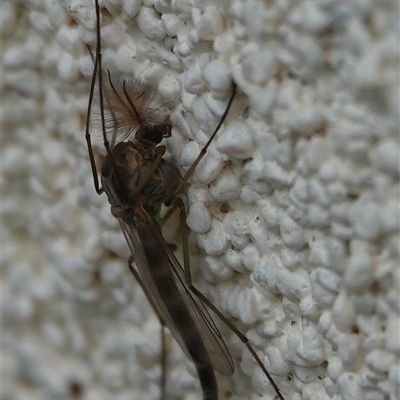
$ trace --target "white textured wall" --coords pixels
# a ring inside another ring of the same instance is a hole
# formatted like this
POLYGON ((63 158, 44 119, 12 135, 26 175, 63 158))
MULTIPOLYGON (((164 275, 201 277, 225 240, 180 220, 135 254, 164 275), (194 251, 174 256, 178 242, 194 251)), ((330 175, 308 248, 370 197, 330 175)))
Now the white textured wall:
MULTIPOLYGON (((238 83, 239 92, 225 128, 191 182, 189 193, 192 261, 199 288, 249 336, 287 400, 314 399, 379 400, 399 398, 399 38, 398 1, 388 1, 199 1, 104 0, 103 29, 104 65, 119 74, 133 74, 158 87, 163 104, 170 109, 175 130, 167 146, 177 167, 186 169, 216 123, 229 93, 229 75, 238 83)), ((2 289, 2 400, 91 399, 157 399, 159 324, 126 266, 128 252, 118 226, 110 215, 106 198, 95 194, 83 135, 92 62, 85 44, 94 45, 94 7, 91 0, 46 0, 2 1, 1 9, 3 44, 2 67, 2 289)), ((274 393, 245 348, 225 328, 221 328, 237 364, 233 379, 221 378, 221 399, 273 399, 274 393)), ((171 340, 167 399, 201 399, 195 370, 171 340)))

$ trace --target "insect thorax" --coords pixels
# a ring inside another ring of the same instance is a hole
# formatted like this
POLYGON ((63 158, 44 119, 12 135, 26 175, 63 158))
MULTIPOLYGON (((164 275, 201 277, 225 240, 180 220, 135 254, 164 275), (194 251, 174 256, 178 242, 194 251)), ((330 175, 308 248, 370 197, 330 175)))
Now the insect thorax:
POLYGON ((135 207, 141 207, 151 214, 165 202, 172 195, 180 180, 180 176, 178 171, 173 164, 163 158, 154 173, 150 173, 157 158, 148 158, 148 154, 143 152, 133 141, 119 143, 113 148, 111 157, 107 156, 104 161, 101 176, 101 181, 111 207, 112 214, 117 218, 121 218, 134 211, 135 207))

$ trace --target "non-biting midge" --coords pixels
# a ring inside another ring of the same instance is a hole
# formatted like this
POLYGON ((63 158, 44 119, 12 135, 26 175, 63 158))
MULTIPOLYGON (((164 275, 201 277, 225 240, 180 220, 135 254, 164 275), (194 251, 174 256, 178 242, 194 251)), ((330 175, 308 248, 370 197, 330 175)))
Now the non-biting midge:
MULTIPOLYGON (((184 252, 184 269, 179 263, 162 236, 159 214, 162 203, 180 211, 183 246, 187 251, 187 240, 184 208, 180 196, 186 183, 210 145, 224 121, 235 97, 236 87, 232 84, 232 92, 223 115, 206 145, 182 179, 173 164, 163 158, 166 148, 159 143, 171 135, 171 125, 167 123, 151 123, 156 104, 154 93, 132 81, 119 81, 112 78, 109 72, 102 70, 100 22, 100 8, 95 0, 97 40, 92 81, 90 91, 86 128, 86 138, 93 175, 95 188, 98 194, 106 193, 113 217, 117 218, 132 254, 128 267, 142 288, 163 325, 168 327, 176 341, 196 366, 204 400, 218 400, 218 390, 214 370, 224 375, 231 375, 234 369, 233 362, 225 344, 206 308, 211 308, 234 332, 247 347, 275 390, 278 397, 283 400, 278 388, 245 336, 238 331, 192 284, 188 253, 184 252), (97 92, 101 131, 107 155, 101 169, 101 178, 99 182, 91 143, 90 124, 95 88, 97 92), (121 127, 125 134, 122 141, 117 142, 121 135, 121 127), (112 130, 110 140, 106 134, 112 130)), ((162 380, 161 398, 165 399, 165 374, 162 380)))

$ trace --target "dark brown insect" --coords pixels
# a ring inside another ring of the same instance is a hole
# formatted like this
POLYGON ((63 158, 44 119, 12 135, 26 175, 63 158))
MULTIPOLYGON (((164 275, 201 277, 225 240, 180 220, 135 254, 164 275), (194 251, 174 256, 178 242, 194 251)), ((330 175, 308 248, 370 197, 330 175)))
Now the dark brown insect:
MULTIPOLYGON (((203 400, 218 400, 218 389, 214 369, 224 375, 231 375, 235 367, 225 344, 206 307, 211 308, 235 333, 246 345, 272 384, 279 398, 283 399, 278 388, 244 335, 239 332, 192 284, 188 253, 184 251, 184 269, 179 263, 162 236, 159 215, 161 204, 172 207, 164 219, 165 221, 176 208, 180 210, 183 247, 187 249, 187 240, 184 207, 179 195, 223 123, 235 97, 236 89, 234 85, 225 112, 206 145, 182 180, 174 164, 162 158, 166 150, 159 142, 171 135, 171 124, 155 122, 157 114, 155 94, 135 82, 114 80, 109 72, 102 71, 99 4, 96 0, 97 40, 86 127, 86 138, 96 191, 107 194, 113 216, 118 220, 132 254, 129 264, 130 270, 141 286, 163 325, 166 325, 179 345, 196 366, 203 394, 203 400), (95 89, 98 96, 102 135, 107 155, 101 168, 101 188, 99 181, 91 143, 90 120, 95 89), (133 265, 134 259, 137 269, 133 265)), ((162 389, 162 399, 166 395, 162 389)), ((162 385, 166 384, 164 375, 162 385)))

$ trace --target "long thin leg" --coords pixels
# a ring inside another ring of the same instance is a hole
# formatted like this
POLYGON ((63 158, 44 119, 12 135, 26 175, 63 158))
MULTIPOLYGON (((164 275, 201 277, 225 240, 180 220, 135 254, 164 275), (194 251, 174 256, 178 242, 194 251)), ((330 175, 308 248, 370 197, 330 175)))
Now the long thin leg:
POLYGON ((115 169, 115 163, 112 157, 111 150, 107 137, 105 127, 104 105, 103 98, 102 72, 101 57, 101 45, 100 22, 100 8, 97 0, 95 1, 96 23, 96 46, 94 68, 89 95, 88 108, 86 122, 86 131, 85 136, 87 144, 91 165, 95 188, 96 192, 100 195, 105 191, 100 187, 99 178, 98 180, 97 170, 94 158, 93 149, 91 141, 90 128, 90 118, 93 101, 94 91, 96 80, 98 80, 99 94, 100 108, 102 131, 104 145, 114 167, 115 169))
MULTIPOLYGON (((99 103, 102 129, 103 143, 112 165, 114 171, 117 170, 114 158, 112 154, 112 148, 107 138, 105 120, 104 108, 103 89, 101 44, 100 21, 100 8, 97 0, 95 0, 96 26, 96 47, 94 68, 89 97, 88 108, 86 123, 86 132, 85 136, 87 144, 94 182, 96 192, 101 195, 104 191, 100 186, 91 142, 90 127, 90 117, 93 101, 94 91, 96 80, 98 81, 99 99, 99 103)), ((116 173, 116 179, 118 180, 123 192, 124 186, 120 176, 116 173)), ((122 193, 125 201, 128 199, 126 193, 122 193)))
POLYGON ((279 399, 285 400, 281 394, 279 388, 276 384, 252 346, 251 345, 247 337, 236 328, 213 304, 193 285, 191 276, 190 265, 190 261, 188 247, 188 239, 186 221, 186 215, 182 200, 177 197, 176 204, 180 210, 180 224, 182 239, 185 280, 188 287, 191 291, 197 297, 210 309, 227 325, 244 344, 248 349, 272 385, 279 399))
POLYGON ((234 98, 236 94, 236 85, 237 84, 233 83, 232 93, 225 111, 220 121, 206 144, 201 151, 197 158, 194 162, 181 181, 171 196, 165 203, 168 207, 174 200, 182 191, 187 181, 192 174, 199 163, 206 153, 208 148, 215 137, 221 126, 225 120, 227 116, 231 106, 234 98))
POLYGON ((94 62, 94 68, 91 83, 89 96, 88 107, 86 122, 86 131, 85 135, 91 166, 94 181, 95 189, 99 195, 103 193, 103 189, 100 188, 96 165, 95 163, 92 145, 91 143, 90 128, 90 121, 91 109, 93 101, 94 89, 95 85, 99 61, 98 63, 97 53, 96 51, 96 56, 94 62))
MULTIPOLYGON (((176 211, 178 207, 178 205, 175 205, 175 200, 169 209, 166 213, 158 222, 162 228, 169 219, 176 211)), ((179 199, 178 197, 177 199, 179 199)))
POLYGON ((165 330, 165 326, 162 322, 161 325, 161 361, 160 359, 161 365, 160 390, 161 395, 160 396, 160 400, 165 400, 166 398, 166 382, 167 360, 167 350, 166 343, 165 330))

